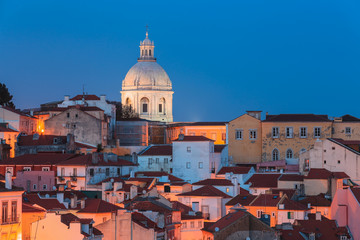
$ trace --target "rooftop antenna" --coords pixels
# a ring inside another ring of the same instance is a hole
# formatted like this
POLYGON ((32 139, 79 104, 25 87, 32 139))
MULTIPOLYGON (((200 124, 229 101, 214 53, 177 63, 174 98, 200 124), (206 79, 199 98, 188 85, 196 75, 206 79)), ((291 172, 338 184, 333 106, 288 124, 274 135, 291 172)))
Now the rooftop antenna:
POLYGON ((146 38, 148 38, 148 32, 149 26, 148 25, 144 26, 146 27, 146 38))
POLYGON ((83 98, 85 98, 85 84, 83 84, 83 98))

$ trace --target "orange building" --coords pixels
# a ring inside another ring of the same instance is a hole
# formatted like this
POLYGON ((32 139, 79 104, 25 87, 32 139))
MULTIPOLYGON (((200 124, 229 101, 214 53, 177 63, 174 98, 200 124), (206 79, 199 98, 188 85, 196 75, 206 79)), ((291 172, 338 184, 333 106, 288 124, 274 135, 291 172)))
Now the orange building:
POLYGON ((22 239, 25 240, 30 240, 31 232, 31 224, 39 220, 44 219, 46 214, 46 210, 39 207, 32 206, 31 204, 23 203, 22 206, 22 239))
POLYGON ((174 140, 178 138, 179 134, 182 134, 190 136, 202 136, 206 137, 215 141, 214 144, 226 144, 226 122, 176 122, 169 124, 166 130, 166 139, 169 144, 174 140))

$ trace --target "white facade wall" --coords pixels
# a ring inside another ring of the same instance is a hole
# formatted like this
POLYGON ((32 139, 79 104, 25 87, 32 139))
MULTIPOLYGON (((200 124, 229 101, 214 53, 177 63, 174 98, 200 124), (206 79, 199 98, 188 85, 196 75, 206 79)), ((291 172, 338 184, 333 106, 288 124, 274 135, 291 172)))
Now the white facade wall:
POLYGON ((249 191, 251 195, 256 195, 265 194, 266 192, 267 191, 271 189, 269 188, 251 188, 250 186, 249 191))
POLYGON ((19 131, 20 127, 20 115, 13 112, 5 109, 0 106, 0 120, 1 122, 5 122, 9 124, 9 128, 15 130, 19 131))
POLYGON ((163 156, 165 155, 151 156, 140 156, 142 155, 138 156, 138 162, 139 166, 137 171, 164 171, 168 173, 170 173, 170 169, 172 169, 173 168, 172 163, 172 157, 171 155, 163 156))
MULTIPOLYGON (((345 172, 351 179, 353 181, 360 184, 360 154, 359 154, 331 141, 326 139, 321 142, 316 142, 313 149, 312 149, 307 152, 300 155, 300 163, 304 165, 305 159, 309 159, 310 168, 324 168, 330 171, 335 172, 345 172)), ((300 168, 301 170, 301 164, 300 168)))
POLYGON ((211 178, 212 170, 217 171, 220 164, 220 158, 215 156, 214 151, 214 146, 213 142, 208 141, 196 142, 174 141, 173 144, 173 175, 191 183, 199 181, 205 179, 211 178))
POLYGON ((293 224, 295 220, 305 220, 306 212, 304 211, 285 210, 284 210, 278 210, 277 220, 277 224, 279 224, 279 225, 283 223, 289 223, 293 224), (288 219, 288 212, 293 212, 293 219, 288 219))

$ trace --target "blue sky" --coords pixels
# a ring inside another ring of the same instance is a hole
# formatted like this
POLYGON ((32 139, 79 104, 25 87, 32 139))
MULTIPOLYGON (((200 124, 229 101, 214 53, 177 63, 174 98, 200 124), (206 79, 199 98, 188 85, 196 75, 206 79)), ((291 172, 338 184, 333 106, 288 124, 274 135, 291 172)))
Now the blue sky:
POLYGON ((360 80, 360 1, 309 0, 283 1, 156 1, 45 1, 0 0, 0 82, 4 82, 14 96, 16 106, 20 108, 37 107, 41 103, 62 99, 64 95, 75 95, 81 93, 83 83, 88 94, 106 94, 108 99, 120 101, 121 82, 138 57, 139 43, 145 36, 145 24, 150 25, 149 36, 155 43, 158 62, 168 73, 173 83, 174 95, 174 121, 228 121, 242 114, 247 110, 261 110, 270 114, 289 113, 314 113, 338 116, 348 113, 360 117, 359 98, 360 80))

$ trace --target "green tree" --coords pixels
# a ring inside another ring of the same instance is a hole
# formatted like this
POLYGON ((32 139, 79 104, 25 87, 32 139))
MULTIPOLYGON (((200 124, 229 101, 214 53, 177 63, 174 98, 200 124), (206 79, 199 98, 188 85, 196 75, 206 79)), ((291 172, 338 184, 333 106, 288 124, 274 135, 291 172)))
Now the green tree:
POLYGON ((8 89, 5 84, 1 83, 0 84, 0 105, 1 105, 13 108, 15 109, 15 106, 13 102, 12 101, 13 96, 10 94, 8 89))

